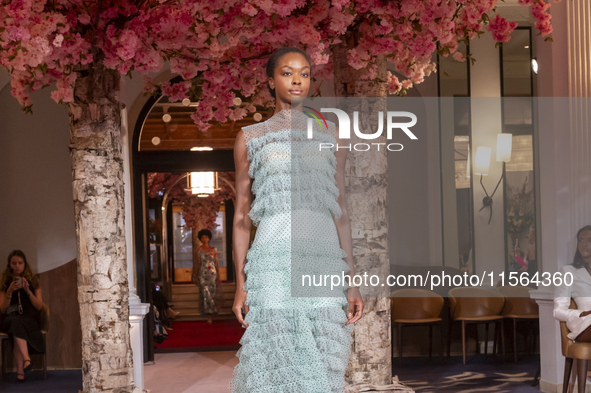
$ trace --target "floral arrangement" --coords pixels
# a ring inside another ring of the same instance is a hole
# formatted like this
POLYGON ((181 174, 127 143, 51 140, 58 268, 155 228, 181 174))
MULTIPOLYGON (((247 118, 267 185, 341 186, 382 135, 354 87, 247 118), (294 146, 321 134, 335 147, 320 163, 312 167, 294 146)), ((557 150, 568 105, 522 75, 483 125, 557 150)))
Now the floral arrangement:
MULTIPOLYGON (((169 195, 175 205, 183 207, 182 214, 186 224, 189 228, 196 230, 205 229, 214 229, 217 225, 215 222, 222 203, 226 200, 235 198, 235 194, 233 188, 227 183, 223 179, 227 180, 230 184, 235 184, 235 176, 233 172, 218 172, 219 189, 209 197, 199 197, 185 190, 186 182, 182 181, 176 184, 169 195), (200 225, 199 229, 196 225, 200 225)), ((180 175, 169 173, 148 173, 148 194, 150 198, 154 198, 161 199, 169 188, 179 179, 180 175)))
MULTIPOLYGON (((179 179, 180 175, 171 173, 149 173, 147 181, 148 194, 149 198, 156 199, 162 199, 167 190, 169 190, 175 182, 179 179)), ((179 200, 186 194, 185 190, 186 182, 179 182, 170 193, 173 200, 179 200)))
POLYGON ((506 231, 514 241, 523 233, 529 230, 529 228, 535 223, 534 200, 533 190, 529 189, 527 178, 523 185, 519 190, 507 184, 506 186, 507 204, 506 208, 508 211, 506 225, 506 231))
MULTIPOLYGON (((434 52, 463 61, 467 58, 457 50, 459 42, 467 42, 487 28, 497 42, 507 42, 517 24, 497 15, 491 19, 489 13, 494 12, 498 0, 410 0, 396 1, 374 0, 187 0, 177 1, 155 0, 13 0, 0 3, 0 62, 11 74, 12 93, 27 112, 32 110, 29 93, 57 82, 51 98, 60 103, 73 102, 76 71, 85 68, 116 71, 125 76, 134 70, 144 75, 161 71, 166 60, 170 63, 170 71, 181 76, 185 81, 172 85, 168 82, 154 84, 150 78, 145 78, 147 94, 163 94, 172 102, 191 97, 200 103, 192 117, 201 130, 206 130, 215 122, 238 120, 255 111, 257 106, 271 107, 275 104, 267 90, 265 66, 269 55, 274 49, 289 45, 304 48, 313 60, 315 79, 324 80, 333 75, 333 46, 348 42, 347 62, 352 68, 364 70, 364 79, 387 83, 390 94, 402 94, 414 84, 421 83, 436 67, 432 60, 434 52), (390 73, 385 81, 378 79, 378 56, 383 56, 394 65, 399 77, 390 73), (237 96, 242 104, 235 105, 237 96)), ((548 3, 543 0, 519 0, 519 4, 529 6, 541 35, 546 36, 552 32, 548 3)))

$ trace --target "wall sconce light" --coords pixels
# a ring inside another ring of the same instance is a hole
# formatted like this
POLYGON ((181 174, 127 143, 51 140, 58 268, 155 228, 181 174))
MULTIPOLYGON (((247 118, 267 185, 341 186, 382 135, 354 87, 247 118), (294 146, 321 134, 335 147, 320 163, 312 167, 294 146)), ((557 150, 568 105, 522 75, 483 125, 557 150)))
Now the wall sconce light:
POLYGON ((493 197, 505 175, 505 163, 511 161, 512 138, 512 134, 506 133, 501 133, 497 135, 497 152, 496 161, 503 163, 502 175, 497 184, 492 194, 489 196, 487 191, 482 181, 483 176, 488 175, 491 157, 491 147, 478 146, 475 161, 474 172, 476 175, 481 174, 480 183, 486 195, 483 199, 483 205, 479 212, 483 210, 486 207, 490 207, 490 214, 488 223, 489 225, 492 218, 492 211, 493 197))
POLYGON ((200 197, 207 197, 215 193, 215 191, 219 190, 218 185, 218 176, 217 172, 191 172, 187 177, 187 185, 188 187, 187 192, 190 188, 191 193, 200 197))
POLYGON ((477 149, 475 160, 474 172, 476 175, 487 176, 490 164, 491 154, 491 148, 489 147, 479 146, 477 149))
POLYGON ((538 63, 536 58, 534 58, 531 60, 532 66, 532 70, 537 76, 538 72, 538 63))

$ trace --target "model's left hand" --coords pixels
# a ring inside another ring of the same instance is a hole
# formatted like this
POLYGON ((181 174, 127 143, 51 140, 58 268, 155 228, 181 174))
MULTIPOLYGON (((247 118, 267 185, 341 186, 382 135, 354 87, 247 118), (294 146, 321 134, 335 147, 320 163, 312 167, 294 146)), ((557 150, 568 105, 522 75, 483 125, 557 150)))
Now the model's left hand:
POLYGON ((30 289, 30 285, 27 280, 23 277, 22 279, 23 285, 23 287, 25 291, 29 296, 32 295, 32 291, 30 289))
POLYGON ((345 325, 352 324, 356 322, 362 317, 363 313, 364 304, 360 293, 359 288, 349 288, 347 296, 349 304, 349 308, 347 313, 347 317, 348 321, 345 325))

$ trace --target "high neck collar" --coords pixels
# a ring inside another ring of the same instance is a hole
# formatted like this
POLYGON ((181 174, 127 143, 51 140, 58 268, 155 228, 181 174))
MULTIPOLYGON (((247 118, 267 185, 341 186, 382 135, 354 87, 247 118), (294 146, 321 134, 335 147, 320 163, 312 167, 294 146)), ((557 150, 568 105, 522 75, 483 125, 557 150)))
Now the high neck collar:
POLYGON ((288 108, 289 109, 284 109, 278 112, 269 118, 269 120, 274 119, 272 118, 280 119, 303 118, 307 118, 307 117, 302 111, 294 109, 288 108))

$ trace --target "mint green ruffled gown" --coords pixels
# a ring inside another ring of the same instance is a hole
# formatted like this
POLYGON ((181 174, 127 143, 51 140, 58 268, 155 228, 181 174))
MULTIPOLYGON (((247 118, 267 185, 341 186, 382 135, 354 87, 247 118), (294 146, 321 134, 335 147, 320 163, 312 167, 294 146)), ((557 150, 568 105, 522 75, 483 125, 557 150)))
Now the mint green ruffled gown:
POLYGON ((256 237, 248 253, 245 267, 248 313, 244 319, 248 325, 240 342, 241 347, 237 354, 240 362, 235 368, 229 388, 234 393, 342 393, 345 384, 344 377, 350 352, 353 325, 345 326, 347 303, 344 286, 330 289, 330 281, 327 287, 309 289, 301 286, 301 274, 339 274, 349 270, 343 259, 346 255, 340 246, 334 221, 341 213, 337 200, 339 192, 335 184, 336 160, 333 150, 319 148, 318 142, 335 143, 336 134, 334 123, 321 127, 314 120, 314 139, 307 139, 307 115, 299 111, 287 109, 276 114, 266 121, 243 128, 250 165, 249 174, 252 179, 252 191, 255 196, 249 215, 257 227, 256 237), (299 293, 293 296, 292 285, 299 293))

